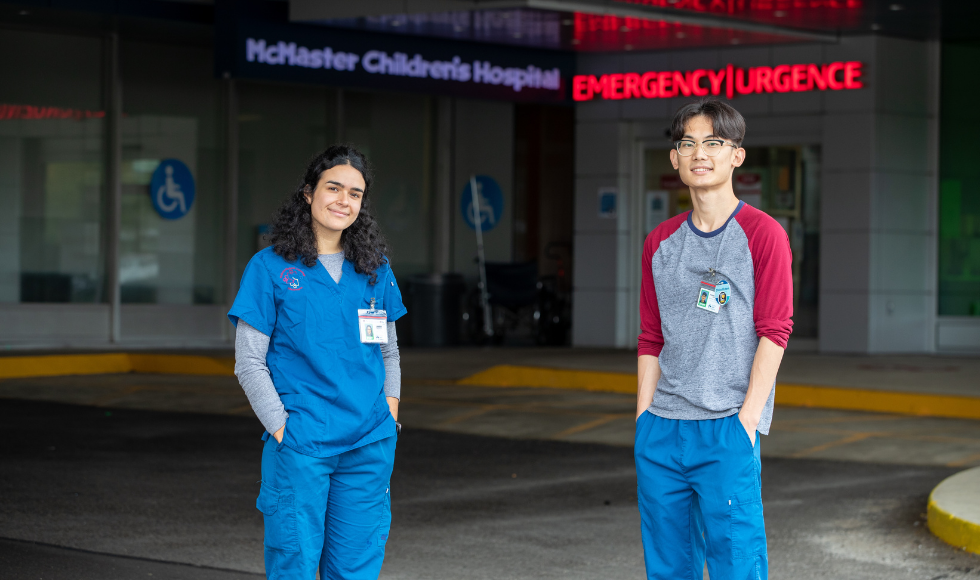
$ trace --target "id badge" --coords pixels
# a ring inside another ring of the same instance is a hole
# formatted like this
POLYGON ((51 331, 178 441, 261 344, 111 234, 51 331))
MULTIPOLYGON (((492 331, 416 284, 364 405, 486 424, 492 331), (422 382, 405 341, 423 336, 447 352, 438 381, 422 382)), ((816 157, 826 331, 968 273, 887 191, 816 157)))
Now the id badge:
POLYGON ((697 308, 705 310, 714 313, 718 313, 720 310, 720 306, 716 298, 716 293, 714 285, 706 282, 701 282, 696 304, 697 308))
POLYGON ((368 344, 387 344, 388 340, 387 333, 387 318, 386 311, 382 310, 368 309, 358 309, 358 323, 360 338, 360 342, 368 344))

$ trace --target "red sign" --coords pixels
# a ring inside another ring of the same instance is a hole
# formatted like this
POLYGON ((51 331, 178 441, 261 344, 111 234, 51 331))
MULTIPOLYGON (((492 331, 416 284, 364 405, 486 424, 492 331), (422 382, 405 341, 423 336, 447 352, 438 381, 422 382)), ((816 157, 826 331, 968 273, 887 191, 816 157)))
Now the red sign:
POLYGON ((817 90, 846 90, 862 88, 862 62, 835 62, 821 65, 805 64, 737 68, 730 64, 725 68, 717 71, 705 69, 684 71, 608 74, 597 77, 593 75, 577 75, 573 77, 573 97, 575 101, 587 101, 599 98, 610 100, 642 98, 646 99, 691 96, 723 95, 730 99, 736 96, 757 93, 772 93, 801 92, 817 90))

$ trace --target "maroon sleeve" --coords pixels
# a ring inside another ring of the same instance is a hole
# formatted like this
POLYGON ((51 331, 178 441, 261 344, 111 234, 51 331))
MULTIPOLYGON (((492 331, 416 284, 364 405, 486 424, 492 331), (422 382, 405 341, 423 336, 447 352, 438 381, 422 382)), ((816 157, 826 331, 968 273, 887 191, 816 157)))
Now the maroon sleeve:
POLYGON ((768 214, 747 205, 735 218, 746 233, 753 264, 755 285, 754 318, 757 336, 767 338, 782 348, 786 348, 792 330, 793 300, 792 256, 788 237, 782 226, 768 214))
POLYGON ((681 215, 670 219, 663 223, 647 236, 642 254, 640 309, 640 334, 638 338, 638 356, 645 355, 659 356, 664 345, 660 313, 652 271, 652 260, 662 241, 667 238, 686 222, 687 211, 681 215))

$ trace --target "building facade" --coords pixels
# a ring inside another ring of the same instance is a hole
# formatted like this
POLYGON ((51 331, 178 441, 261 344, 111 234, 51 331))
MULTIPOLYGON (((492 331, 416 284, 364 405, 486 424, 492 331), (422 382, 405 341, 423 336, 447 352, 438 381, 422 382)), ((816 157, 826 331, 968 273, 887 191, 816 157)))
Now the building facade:
POLYGON ((310 155, 342 140, 362 148, 378 169, 372 204, 391 244, 397 275, 458 272, 475 282, 475 234, 464 197, 471 177, 484 176, 496 184, 483 231, 488 261, 537 262, 540 274, 570 277, 573 346, 634 348, 638 331, 639 261, 644 238, 660 221, 690 208, 689 196, 670 167, 667 130, 673 110, 703 93, 728 98, 747 120, 747 162, 736 174, 736 195, 773 215, 787 230, 794 253, 795 343, 816 351, 854 353, 980 351, 980 174, 970 159, 969 102, 976 80, 960 72, 980 53, 977 42, 922 34, 891 35, 868 30, 832 37, 740 43, 711 41, 666 48, 641 45, 655 30, 604 45, 605 33, 577 15, 467 10, 414 23, 409 35, 396 15, 322 22, 308 2, 162 2, 62 7, 58 1, 0 3, 0 45, 10 57, 0 62, 0 341, 7 348, 227 347, 233 336, 225 315, 247 260, 260 248, 274 208, 296 187, 310 155), (507 44, 489 32, 512 30, 518 16, 526 23, 507 44))

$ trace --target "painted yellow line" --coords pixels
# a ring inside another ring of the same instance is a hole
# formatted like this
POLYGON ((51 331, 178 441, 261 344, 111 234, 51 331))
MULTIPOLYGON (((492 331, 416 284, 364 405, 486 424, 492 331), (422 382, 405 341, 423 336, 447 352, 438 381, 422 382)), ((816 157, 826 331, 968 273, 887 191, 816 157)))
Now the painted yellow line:
POLYGON ((209 357, 192 355, 173 355, 129 354, 133 367, 133 372, 152 374, 220 375, 234 375, 234 359, 221 359, 209 357))
MULTIPOLYGON (((975 468, 952 476, 938 485, 930 495, 927 510, 927 523, 930 530, 933 534, 952 546, 966 550, 976 554, 980 554, 980 523, 970 520, 975 518, 976 508, 970 509, 968 505, 963 504, 963 492, 954 493, 954 497, 959 496, 953 503, 962 511, 975 514, 969 519, 955 515, 949 506, 941 505, 936 496, 942 493, 941 488, 951 480, 961 478, 976 479, 972 472, 979 468, 975 468)), ((950 502, 951 497, 945 497, 942 502, 950 502)))
MULTIPOLYGON (((972 397, 937 395, 836 387, 787 384, 779 383, 776 390, 775 402, 779 405, 821 408, 954 418, 980 419, 980 398, 972 397)), ((637 379, 635 374, 587 371, 508 365, 497 365, 456 382, 462 385, 506 387, 537 387, 571 389, 635 394, 637 387, 637 379)))
POLYGON ((968 419, 980 419, 980 398, 858 389, 835 387, 777 384, 775 402, 780 405, 880 412, 897 414, 968 419))
POLYGON ((0 357, 0 379, 78 375, 135 373, 162 374, 216 375, 228 376, 234 374, 234 360, 191 355, 134 354, 119 353, 113 354, 59 355, 12 357, 0 357))

